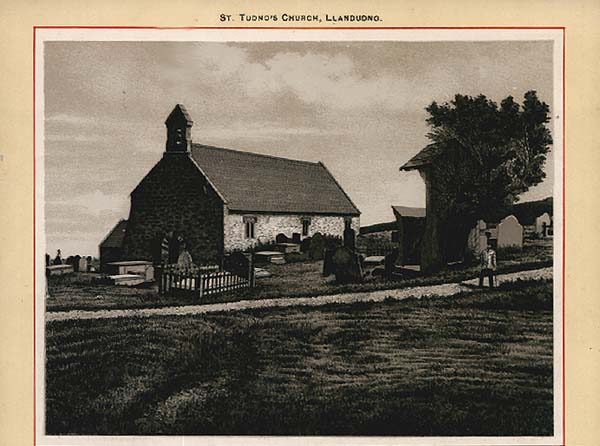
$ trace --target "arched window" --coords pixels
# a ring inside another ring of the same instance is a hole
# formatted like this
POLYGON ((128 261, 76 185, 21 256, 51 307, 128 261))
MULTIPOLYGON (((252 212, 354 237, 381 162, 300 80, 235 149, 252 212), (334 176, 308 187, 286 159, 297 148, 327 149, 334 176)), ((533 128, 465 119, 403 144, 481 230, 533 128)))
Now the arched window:
POLYGON ((253 239, 256 238, 255 235, 255 227, 257 220, 257 218, 252 216, 245 216, 244 215, 243 220, 245 231, 245 237, 249 239, 253 239))

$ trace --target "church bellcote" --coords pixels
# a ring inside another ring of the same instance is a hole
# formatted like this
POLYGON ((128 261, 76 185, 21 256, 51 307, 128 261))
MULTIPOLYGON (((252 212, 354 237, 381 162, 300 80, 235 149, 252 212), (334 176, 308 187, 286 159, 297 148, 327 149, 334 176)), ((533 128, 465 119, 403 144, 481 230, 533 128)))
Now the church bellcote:
POLYGON ((191 144, 191 129, 193 122, 184 106, 181 104, 177 104, 166 120, 165 124, 167 128, 167 133, 166 152, 189 152, 191 144))

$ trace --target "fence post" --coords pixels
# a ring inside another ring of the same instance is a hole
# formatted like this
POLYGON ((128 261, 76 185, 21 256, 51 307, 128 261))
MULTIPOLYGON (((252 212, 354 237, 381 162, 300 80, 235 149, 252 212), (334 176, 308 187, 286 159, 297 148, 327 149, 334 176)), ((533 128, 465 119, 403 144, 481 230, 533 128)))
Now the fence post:
POLYGON ((159 294, 163 294, 162 277, 163 279, 162 269, 162 265, 158 265, 157 267, 158 285, 158 290, 159 294))
POLYGON ((202 299, 203 295, 204 281, 204 275, 200 272, 199 271, 198 279, 199 285, 198 298, 201 299, 202 299))
POLYGON ((250 253, 249 260, 248 259, 249 270, 249 274, 248 278, 249 282, 249 287, 254 289, 255 285, 255 274, 253 265, 254 263, 254 253, 250 253))

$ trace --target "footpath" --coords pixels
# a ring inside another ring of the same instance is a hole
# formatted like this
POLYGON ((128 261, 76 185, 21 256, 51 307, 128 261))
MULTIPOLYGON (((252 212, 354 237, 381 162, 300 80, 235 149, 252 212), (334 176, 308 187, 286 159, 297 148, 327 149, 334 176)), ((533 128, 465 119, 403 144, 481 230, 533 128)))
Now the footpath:
MULTIPOLYGON (((181 306, 153 308, 104 310, 89 311, 77 310, 61 312, 47 312, 45 319, 47 323, 57 321, 92 319, 103 319, 158 316, 171 316, 203 314, 228 311, 239 311, 251 309, 299 306, 321 306, 331 304, 350 304, 358 302, 380 302, 386 299, 402 300, 410 298, 420 299, 427 296, 434 296, 449 297, 464 292, 478 292, 478 278, 458 283, 449 283, 437 285, 412 287, 366 292, 348 293, 310 297, 297 297, 250 300, 243 300, 234 302, 181 306)), ((519 280, 542 279, 551 279, 553 275, 552 267, 504 274, 496 276, 496 285, 519 280)))

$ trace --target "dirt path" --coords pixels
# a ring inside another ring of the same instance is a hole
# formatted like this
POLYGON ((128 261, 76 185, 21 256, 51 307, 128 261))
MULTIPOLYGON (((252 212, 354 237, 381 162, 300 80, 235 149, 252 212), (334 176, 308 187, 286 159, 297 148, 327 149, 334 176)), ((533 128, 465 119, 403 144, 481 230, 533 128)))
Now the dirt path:
MULTIPOLYGON (((460 283, 451 283, 429 286, 422 286, 378 291, 340 294, 300 298, 278 298, 255 300, 245 300, 234 302, 170 307, 135 309, 86 311, 78 310, 62 312, 47 312, 46 317, 46 322, 82 319, 96 319, 180 315, 200 314, 227 311, 237 311, 258 308, 301 306, 320 306, 335 303, 346 304, 358 302, 380 302, 387 298, 399 300, 410 298, 421 298, 427 296, 450 296, 463 292, 474 292, 478 289, 473 287, 479 284, 477 278, 460 283)), ((552 278, 552 266, 541 269, 498 275, 496 279, 497 284, 519 280, 552 278)))

